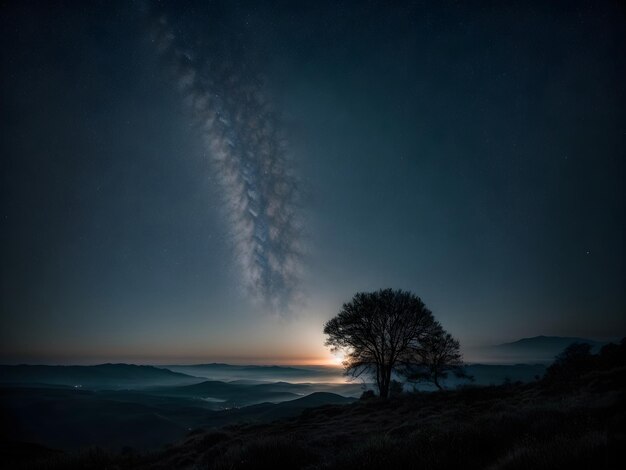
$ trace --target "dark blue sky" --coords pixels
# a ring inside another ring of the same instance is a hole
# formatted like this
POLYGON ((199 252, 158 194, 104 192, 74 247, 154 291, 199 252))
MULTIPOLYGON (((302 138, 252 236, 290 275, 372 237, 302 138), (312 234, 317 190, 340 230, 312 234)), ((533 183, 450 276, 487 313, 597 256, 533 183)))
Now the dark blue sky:
POLYGON ((49 362, 223 360, 249 362, 306 361, 326 358, 321 327, 356 291, 395 286, 418 293, 444 326, 468 346, 542 334, 608 338, 623 336, 626 329, 624 230, 624 158, 626 151, 625 42, 624 9, 613 2, 568 2, 551 6, 544 2, 397 4, 333 2, 278 2, 168 3, 147 8, 140 3, 7 2, 0 8, 1 120, 1 361, 49 362), (300 196, 297 207, 306 254, 300 264, 302 297, 289 312, 276 315, 247 295, 225 206, 224 186, 168 62, 158 55, 152 32, 157 19, 166 18, 179 48, 195 66, 200 61, 257 73, 286 138, 300 196))

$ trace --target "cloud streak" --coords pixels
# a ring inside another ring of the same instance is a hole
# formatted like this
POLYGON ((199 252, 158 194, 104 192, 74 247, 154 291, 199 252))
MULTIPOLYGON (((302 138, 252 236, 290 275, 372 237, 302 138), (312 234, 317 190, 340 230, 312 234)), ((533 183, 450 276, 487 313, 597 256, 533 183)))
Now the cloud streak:
POLYGON ((301 296, 300 286, 302 251, 301 236, 301 223, 298 216, 298 185, 287 155, 287 142, 280 128, 279 119, 263 89, 263 83, 254 73, 246 69, 245 62, 229 55, 221 44, 209 44, 194 52, 182 34, 178 36, 166 17, 162 16, 153 23, 152 37, 158 51, 173 68, 175 81, 186 105, 202 133, 205 146, 221 188, 222 197, 230 229, 235 256, 240 272, 242 285, 251 297, 276 314, 289 311, 301 296))

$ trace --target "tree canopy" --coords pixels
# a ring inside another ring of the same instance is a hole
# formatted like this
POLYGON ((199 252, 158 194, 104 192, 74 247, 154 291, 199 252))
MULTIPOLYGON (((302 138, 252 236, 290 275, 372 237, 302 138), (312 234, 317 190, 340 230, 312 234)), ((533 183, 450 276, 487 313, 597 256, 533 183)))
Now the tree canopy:
POLYGON ((407 364, 401 372, 409 381, 420 381, 429 382, 435 385, 440 391, 443 387, 440 380, 447 378, 450 372, 454 374, 457 378, 462 378, 473 380, 464 370, 459 341, 453 338, 451 334, 446 333, 442 328, 423 340, 423 346, 417 353, 417 355, 411 363, 407 364))
MULTIPOLYGON (((433 349, 441 344, 436 340, 442 336, 450 341, 455 341, 449 335, 445 337, 445 332, 419 297, 408 291, 388 289, 383 289, 373 292, 356 294, 350 302, 344 304, 338 314, 324 325, 324 332, 327 336, 326 345, 335 350, 343 350, 345 355, 344 365, 348 374, 354 377, 358 377, 364 374, 372 374, 381 398, 388 397, 390 384, 395 374, 402 375, 413 365, 422 364, 435 353, 433 349)), ((455 361, 460 361, 460 355, 438 357, 443 360, 451 357, 455 361)))

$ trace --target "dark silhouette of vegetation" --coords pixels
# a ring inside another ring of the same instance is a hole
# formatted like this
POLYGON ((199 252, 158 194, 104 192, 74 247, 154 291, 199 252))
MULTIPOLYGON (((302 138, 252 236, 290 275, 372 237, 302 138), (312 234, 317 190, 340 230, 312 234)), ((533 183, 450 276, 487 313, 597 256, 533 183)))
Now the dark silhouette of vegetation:
POLYGON ((600 351, 598 358, 599 366, 604 369, 607 369, 626 366, 626 338, 624 338, 618 343, 610 343, 603 346, 600 351))
POLYGON ((626 367, 626 337, 619 343, 610 343, 602 347, 598 354, 592 354, 592 346, 586 343, 573 343, 567 347, 557 356, 552 364, 548 368, 544 377, 544 382, 554 387, 571 387, 573 383, 581 380, 581 378, 592 371, 601 371, 621 367, 626 367))
POLYGON ((472 381, 472 377, 467 374, 463 367, 462 355, 460 351, 460 343, 449 334, 439 328, 434 334, 424 338, 422 341, 422 347, 415 352, 416 356, 401 372, 410 381, 418 381, 429 382, 435 385, 439 390, 443 390, 442 380, 447 378, 449 373, 453 373, 457 378, 465 378, 472 381))
POLYGON ((389 391, 389 396, 392 397, 396 397, 401 395, 405 392, 404 388, 404 384, 400 381, 396 380, 392 380, 390 384, 389 391))
POLYGON ((549 380, 568 381, 577 378, 581 375, 589 370, 592 365, 592 360, 591 345, 584 343, 573 343, 564 349, 564 351, 557 355, 553 364, 549 366, 546 372, 546 378, 549 380))
POLYGON ((437 384, 449 368, 456 368, 460 363, 460 353, 458 354, 458 342, 445 332, 418 296, 403 290, 382 289, 371 293, 357 293, 350 302, 344 304, 339 314, 324 325, 324 332, 328 337, 325 345, 345 352, 344 364, 347 374, 356 378, 365 374, 373 376, 380 398, 388 398, 393 377, 405 375, 408 370, 412 374, 420 370, 426 371, 429 378, 437 384))

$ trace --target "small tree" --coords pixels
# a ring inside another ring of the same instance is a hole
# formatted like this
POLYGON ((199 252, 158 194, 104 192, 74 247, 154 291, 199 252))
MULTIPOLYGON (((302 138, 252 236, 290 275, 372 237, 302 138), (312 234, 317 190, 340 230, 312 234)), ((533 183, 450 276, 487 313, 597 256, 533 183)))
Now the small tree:
POLYGON ((381 398, 388 398, 393 374, 416 357, 417 353, 425 347, 430 337, 438 332, 441 328, 419 297, 409 292, 400 290, 385 289, 369 293, 357 293, 350 302, 343 305, 341 311, 324 325, 324 332, 327 336, 326 345, 331 347, 333 351, 344 350, 346 374, 357 377, 367 373, 373 376, 381 398))
POLYGON ((463 364, 459 341, 453 338, 450 334, 439 328, 434 334, 424 339, 422 348, 416 351, 416 357, 406 365, 402 372, 410 381, 423 381, 432 383, 440 390, 444 389, 440 381, 447 378, 450 372, 459 378, 465 378, 473 380, 472 376, 467 375, 463 368, 463 364))
POLYGON ((573 343, 568 346, 557 356, 552 364, 547 368, 545 377, 548 381, 565 382, 576 379, 589 370, 594 358, 591 352, 591 345, 584 343, 573 343))

